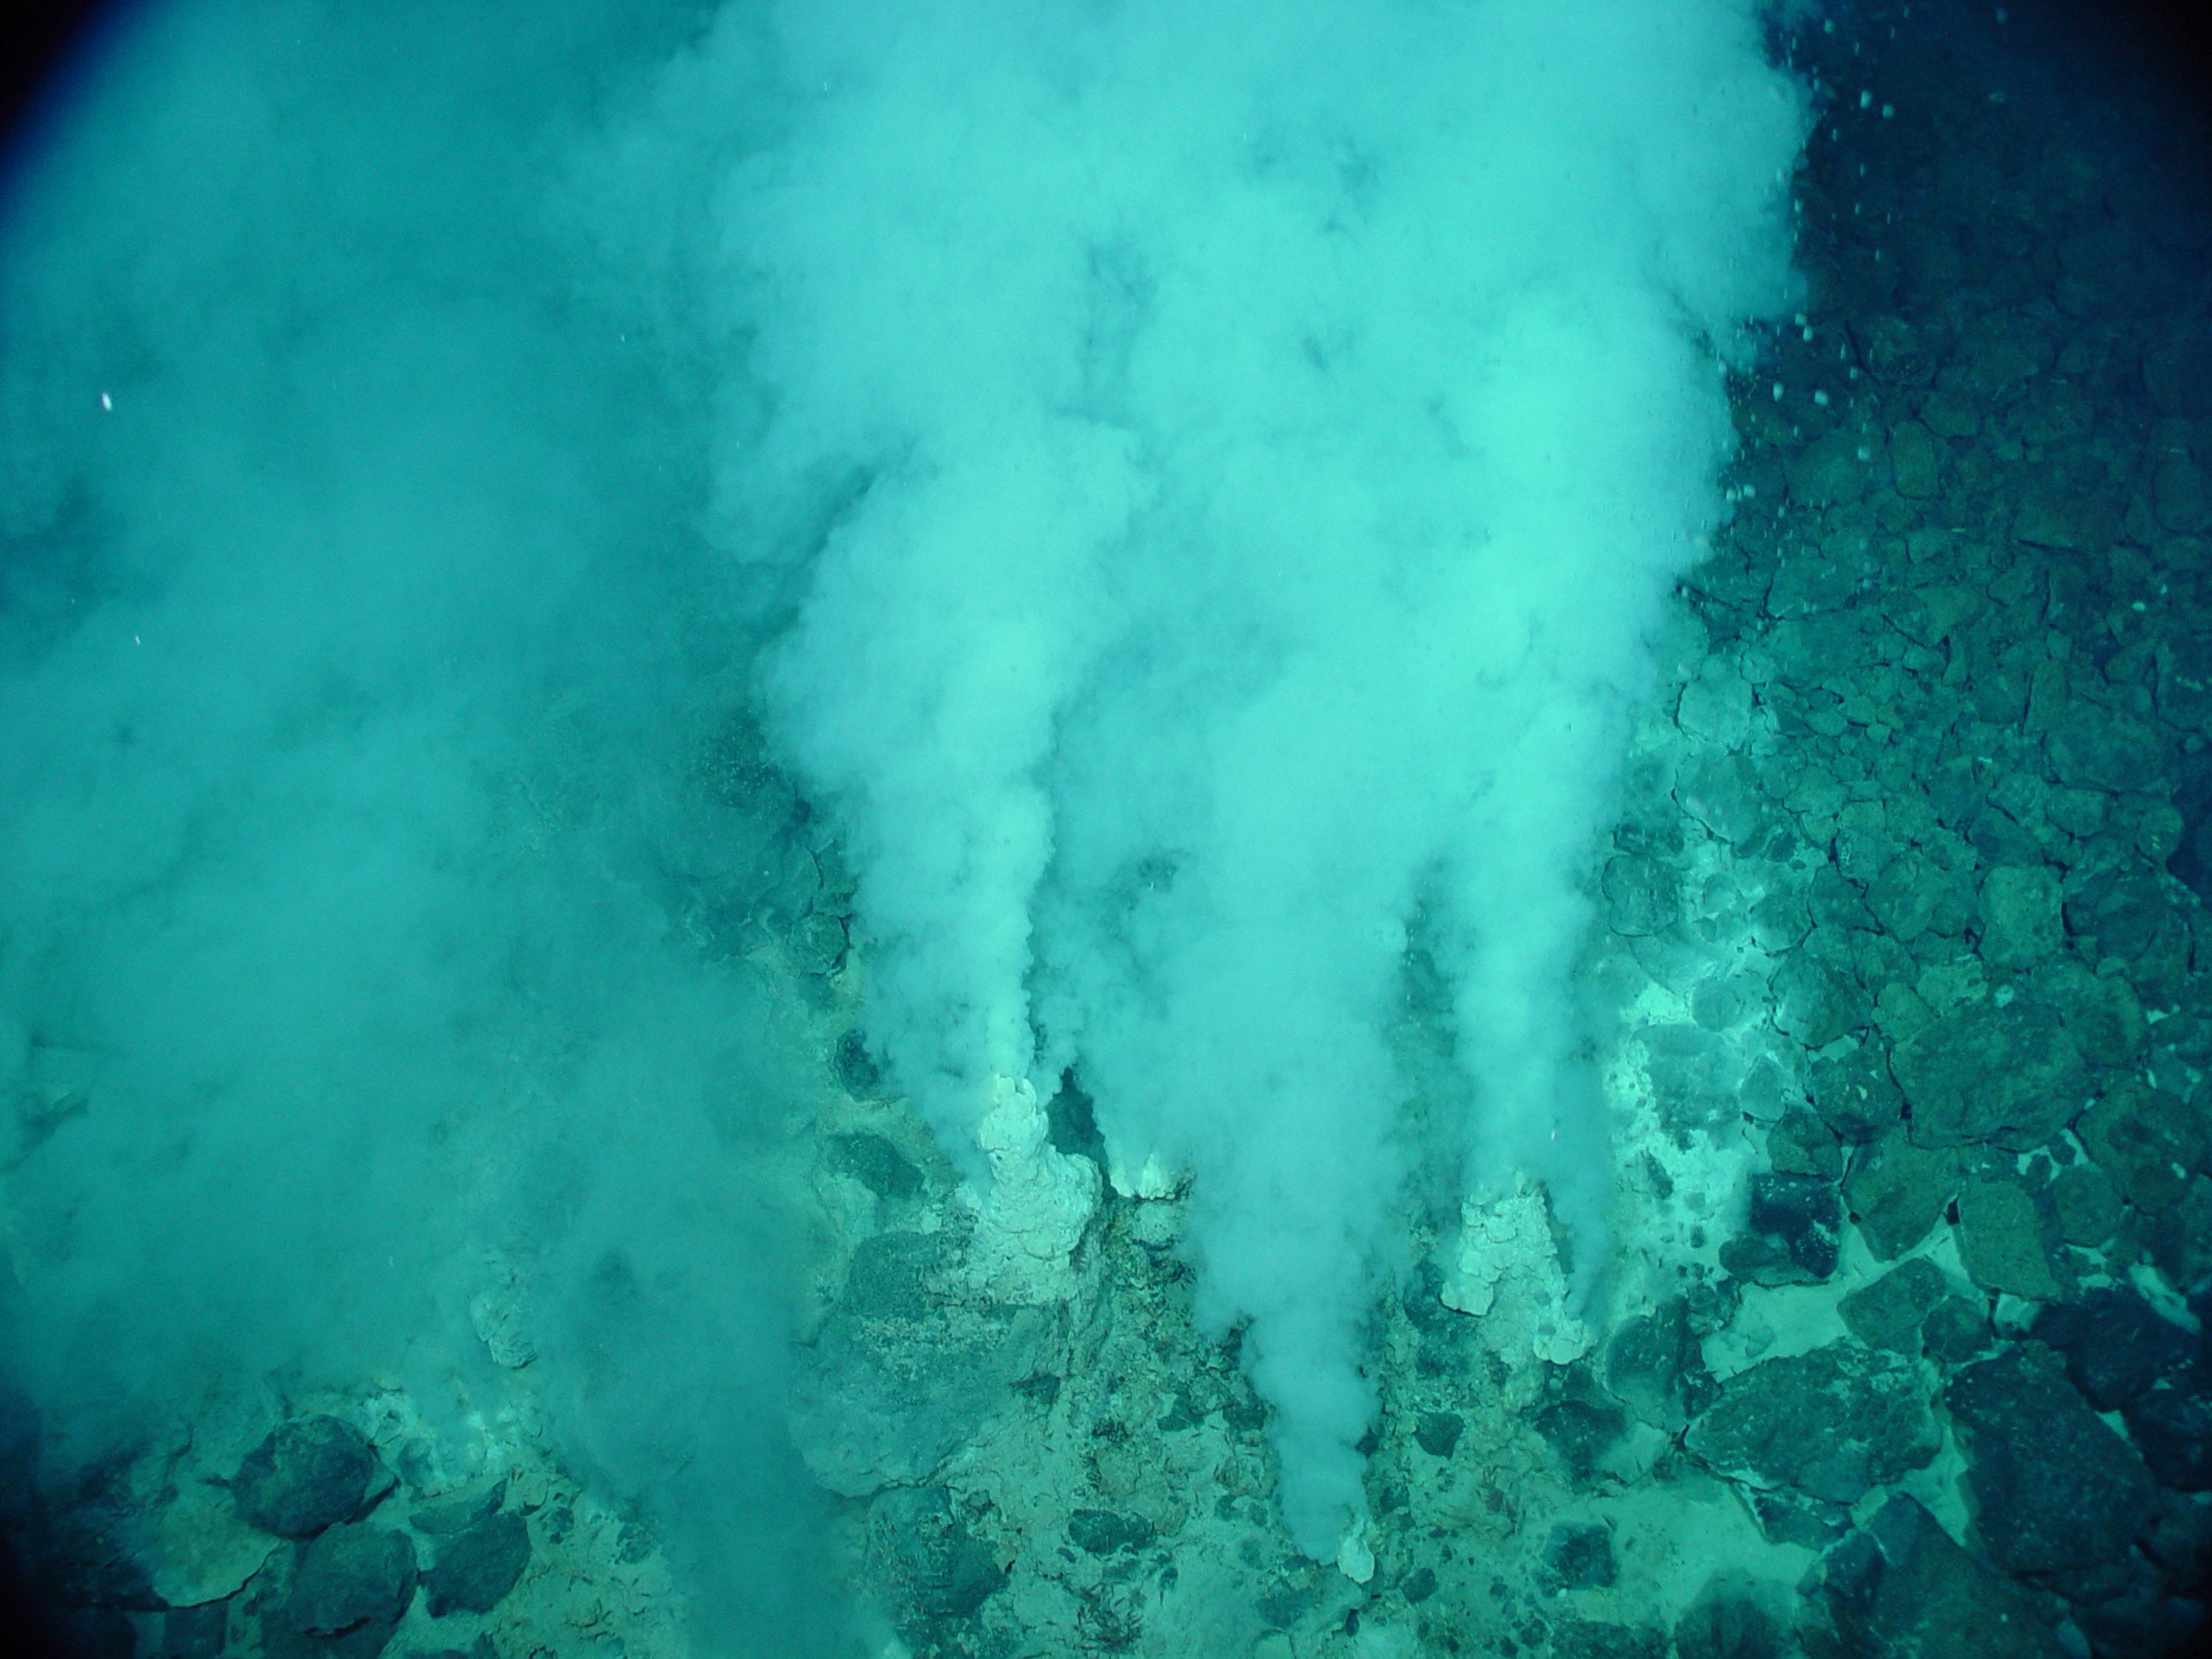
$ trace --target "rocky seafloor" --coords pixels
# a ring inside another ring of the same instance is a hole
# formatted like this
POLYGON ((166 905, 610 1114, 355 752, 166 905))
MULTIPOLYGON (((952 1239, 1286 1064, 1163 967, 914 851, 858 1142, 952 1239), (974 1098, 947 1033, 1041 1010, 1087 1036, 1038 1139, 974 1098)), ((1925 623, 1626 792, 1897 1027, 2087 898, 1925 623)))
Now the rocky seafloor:
MULTIPOLYGON (((2203 137, 2179 112, 2018 22, 1905 6, 1838 9, 1789 47, 1823 100, 1800 191, 1808 304, 1734 394, 1744 447, 1728 479, 1735 515, 1682 588, 1614 823, 1589 878, 1596 916, 1580 975, 1613 1116, 1614 1264, 1595 1340, 1565 1364, 1538 1352, 1506 1298, 1480 1317, 1447 1305, 1458 1217, 1407 1199, 1420 1263, 1376 1310, 1366 1563, 1317 1565, 1293 1551, 1276 1515, 1267 1417, 1225 1344, 1198 1334, 1176 1200, 1108 1199, 1079 1251, 1073 1295, 1041 1308, 999 1305, 965 1291, 956 1174, 852 1034, 866 949, 844 950, 848 886, 802 811, 751 939, 704 942, 781 984, 822 1064, 818 1109, 790 1146, 787 1183, 812 1241, 791 1431, 832 1506, 831 1555, 878 1651, 931 1656, 1468 1655, 1588 1659, 2164 1654, 2197 1639, 2212 1540, 2212 224, 2202 209, 2203 137)), ((14 1483, 9 1524, 88 1654, 708 1655, 649 1521, 565 1469, 532 1403, 527 1322, 491 1273, 476 1323, 512 1387, 479 1424, 492 1453, 463 1473, 426 1454, 404 1390, 250 1399, 66 1493, 14 1483)), ((1415 958, 1399 1037, 1413 1089, 1447 1071, 1415 958)), ((1079 1089, 1054 1103, 1062 1151, 1094 1149, 1079 1089)), ((64 1055, 21 1111, 67 1108, 64 1055)))

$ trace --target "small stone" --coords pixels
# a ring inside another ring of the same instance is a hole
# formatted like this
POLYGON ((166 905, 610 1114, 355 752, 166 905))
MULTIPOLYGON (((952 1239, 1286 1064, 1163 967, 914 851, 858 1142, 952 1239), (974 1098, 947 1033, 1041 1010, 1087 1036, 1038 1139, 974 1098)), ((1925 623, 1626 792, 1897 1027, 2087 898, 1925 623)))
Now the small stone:
POLYGON ((1833 1273, 1839 1257, 1843 1211, 1834 1183, 1814 1176, 1760 1172, 1751 1176, 1748 1234, 1781 1253, 1781 1259, 1752 1274, 1762 1285, 1823 1279, 1833 1273))
POLYGON ((1068 1530, 1070 1540, 1089 1554, 1101 1557, 1143 1547, 1154 1537, 1154 1527, 1142 1517, 1088 1508, 1075 1510, 1069 1517, 1068 1530))
POLYGON ((1610 1527, 1601 1522, 1569 1522, 1554 1525, 1547 1542, 1544 1558, 1547 1575, 1553 1583, 1564 1589, 1607 1589, 1616 1582, 1617 1573, 1610 1527))
POLYGON ((1422 1449, 1440 1459, 1449 1459, 1464 1430, 1464 1419, 1459 1413, 1449 1412, 1429 1412, 1422 1414, 1415 1429, 1414 1438, 1422 1449))
POLYGON ((1994 966, 2008 969, 2027 969, 2057 951, 2064 942, 2060 884, 2055 873, 2045 866, 2028 867, 2001 866, 1991 870, 1984 880, 1978 906, 1981 955, 1994 966))

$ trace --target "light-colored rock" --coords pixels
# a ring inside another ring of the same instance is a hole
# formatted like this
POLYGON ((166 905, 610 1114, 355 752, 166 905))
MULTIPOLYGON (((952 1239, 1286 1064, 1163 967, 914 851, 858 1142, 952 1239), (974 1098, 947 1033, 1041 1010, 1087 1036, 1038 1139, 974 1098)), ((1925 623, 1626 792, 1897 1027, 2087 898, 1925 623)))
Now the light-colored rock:
POLYGON ((1559 1263, 1544 1192, 1522 1176, 1508 1194, 1487 1202, 1470 1197, 1463 1205, 1462 1237, 1452 1271, 1447 1277, 1440 1296, 1447 1306, 1482 1320, 1485 1343, 1507 1358, 1538 1358, 1554 1364, 1568 1364, 1590 1349, 1595 1338, 1570 1306, 1570 1291, 1559 1263))
POLYGON ((999 1300, 1025 1306, 1063 1300, 1076 1289, 1077 1277, 1070 1260, 1097 1206, 1100 1186, 1097 1170, 1089 1159, 1061 1153, 1049 1144, 1049 1122, 1028 1079, 1001 1076, 994 1079, 992 1107, 977 1127, 977 1140, 992 1171, 988 1194, 963 1188, 963 1197, 977 1212, 970 1270, 979 1288, 999 1300))
POLYGON ((235 1595, 260 1569, 282 1540, 240 1520, 228 1493, 212 1484, 194 1480, 182 1484, 173 1501, 161 1509, 153 1530, 146 1556, 155 1591, 172 1607, 195 1607, 235 1595))

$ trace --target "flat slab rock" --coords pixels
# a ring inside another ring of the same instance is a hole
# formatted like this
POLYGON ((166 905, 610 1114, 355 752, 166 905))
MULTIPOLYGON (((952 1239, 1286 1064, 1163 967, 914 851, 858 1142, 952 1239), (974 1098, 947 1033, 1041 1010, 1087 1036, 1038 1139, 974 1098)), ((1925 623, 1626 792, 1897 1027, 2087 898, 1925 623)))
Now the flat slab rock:
POLYGON ((1715 1403, 1689 1425, 1685 1443, 1689 1451, 1716 1473, 1759 1487, 1789 1486, 1829 1503, 1850 1505, 1869 1492, 1932 1461, 1940 1442, 1916 1369, 1898 1354, 1874 1350, 1855 1341, 1839 1340, 1806 1353, 1762 1361, 1725 1382, 1715 1403))

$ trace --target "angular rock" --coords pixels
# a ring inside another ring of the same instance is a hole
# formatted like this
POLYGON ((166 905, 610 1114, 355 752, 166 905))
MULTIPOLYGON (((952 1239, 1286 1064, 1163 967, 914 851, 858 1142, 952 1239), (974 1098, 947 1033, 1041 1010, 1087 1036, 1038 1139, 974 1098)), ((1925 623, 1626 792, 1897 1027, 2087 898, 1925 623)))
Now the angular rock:
POLYGON ((1903 1116, 1904 1100, 1883 1055, 1862 1047, 1848 1054, 1816 1059, 1808 1072, 1808 1091, 1813 1109, 1830 1131, 1845 1144, 1857 1145, 1874 1141, 1893 1128, 1903 1116))
POLYGON ((867 1522, 868 1555, 878 1573, 926 1619, 957 1620, 970 1617, 1008 1582, 1006 1572, 997 1557, 960 1519, 943 1486, 896 1486, 881 1492, 870 1505, 867 1522))
POLYGON ((2212 1285, 2212 1177, 2200 1174, 2191 1177, 2179 1202, 2154 1217, 2151 1232, 2151 1255, 2170 1282, 2185 1293, 2194 1295, 2212 1285))
POLYGON ((411 1599, 416 1583, 416 1562, 411 1540, 403 1533, 363 1522, 336 1525, 321 1532, 303 1548, 283 1609, 283 1622, 295 1630, 315 1636, 336 1636, 363 1626, 396 1626, 411 1599))
POLYGON ((1850 1334, 1869 1346, 1913 1357, 1921 1347, 1920 1326, 1924 1317, 1947 1294, 1942 1272, 1923 1258, 1905 1262, 1869 1285, 1844 1297, 1838 1311, 1850 1334))
POLYGON ((1747 1237, 1733 1240, 1721 1251, 1723 1267, 1763 1285, 1814 1282, 1832 1275, 1839 1258, 1843 1211, 1835 1184, 1816 1176, 1763 1172, 1751 1176, 1747 1237), (1753 1241, 1764 1249, 1745 1252, 1741 1247, 1753 1241))
POLYGON ((1975 1504, 1976 1530, 1992 1560, 2008 1571, 2045 1573, 2089 1567, 2120 1559, 2152 1511, 2156 1490, 2136 1449, 2109 1427, 2065 1377, 2057 1356, 2033 1344, 1968 1366, 1947 1388, 1944 1401, 1968 1432, 1967 1488, 1975 1504))
POLYGON ((2083 1105, 2088 1083, 2080 1049, 2068 1031, 2039 1011, 2017 1002, 2005 1006, 1976 1004, 1947 1015, 1892 1051, 1891 1066, 1911 1111, 1911 1134, 1917 1145, 1934 1148, 1990 1142, 2019 1152, 2039 1146, 2069 1123, 2083 1105))
MULTIPOLYGON (((1815 439, 1790 458, 1786 469, 1790 498, 1807 506, 1823 507, 1860 500, 1875 483, 1878 471, 1887 472, 1887 459, 1878 438, 1846 428, 1839 428, 1815 439)), ((1794 614, 1784 609, 1775 615, 1794 614)))
POLYGON ((246 1456, 231 1486, 240 1517, 264 1530, 294 1538, 307 1538, 356 1514, 366 1500, 379 1465, 375 1452, 365 1437, 343 1421, 324 1414, 292 1420, 278 1427, 246 1456))
POLYGON ((2118 793, 2155 791, 2163 777, 2163 746, 2153 729, 2114 710, 2079 706, 2068 708, 2047 732, 2044 745, 2054 775, 2061 784, 2118 793))
POLYGON ((2182 1365, 2195 1350, 2191 1334, 2159 1314, 2148 1300, 2131 1290, 2100 1288, 2088 1291, 2079 1301, 2045 1310, 2032 1327, 2034 1338, 2063 1355, 2067 1377, 2098 1412, 2118 1410, 2150 1389, 2161 1376, 2182 1365))
POLYGON ((1960 1365, 1984 1353, 1991 1345, 1992 1333, 1990 1321, 1983 1308, 1960 1297, 1947 1297, 1931 1310, 1922 1323, 1920 1335, 1926 1352, 1945 1365, 1960 1365))
POLYGON ((1981 955, 1994 966, 2008 969, 2029 969, 2062 948, 2064 938, 2060 884, 2055 872, 2045 866, 2001 866, 1990 871, 1983 884, 1978 907, 1981 955))
POLYGON ((1982 1179, 1965 1182, 1957 1195, 1960 1252, 1963 1265, 1976 1284, 1988 1291, 2043 1301, 2057 1299, 2062 1290, 2042 1238, 2040 1220, 2032 1196, 2016 1180, 1982 1179))
POLYGON ((1893 1260, 1924 1238, 1957 1189, 1960 1172, 1958 1155, 1950 1149, 1917 1146, 1905 1133, 1898 1131, 1864 1148, 1855 1158, 1842 1189, 1848 1211, 1877 1261, 1893 1260))
POLYGON ((1940 1443, 1914 1367, 1900 1358, 1843 1340, 1804 1354, 1763 1361, 1723 1382, 1716 1403, 1690 1425, 1684 1442, 1688 1449, 1717 1474, 1760 1486, 1789 1486, 1829 1504, 1852 1504, 1874 1486, 1887 1484, 1931 1461, 1940 1443))
POLYGON ((2076 1129, 2081 1143, 2097 1165, 2135 1207, 2152 1214, 2169 1209, 2183 1200, 2190 1176, 2202 1169, 2212 1142, 2212 1128, 2196 1108, 2175 1095, 2125 1079, 2111 1088, 2083 1113, 2076 1129))
POLYGON ((2125 1422, 2153 1476, 2163 1486, 2172 1491, 2191 1492, 2212 1490, 2212 1399, 2208 1399, 2203 1376, 2184 1376, 2176 1386, 2160 1387, 2137 1396, 2124 1408, 2125 1422))
POLYGON ((1607 861, 1601 880, 1607 903, 1607 926, 1622 937, 1642 937, 1662 932, 1680 919, 1680 877, 1672 865, 1647 856, 1623 854, 1607 861))
POLYGON ((422 1577, 428 1613, 434 1618, 456 1611, 489 1613, 514 1588, 531 1560, 532 1543, 526 1522, 520 1514, 500 1513, 488 1516, 438 1545, 434 1563, 422 1577))
POLYGON ((1874 1012, 1869 1000, 1853 976, 1802 949, 1788 958, 1777 971, 1773 981, 1775 1026, 1808 1048, 1820 1048, 1868 1024, 1874 1012))
POLYGON ((1830 1551, 1818 1567, 1818 1592, 1836 1635, 1838 1654, 1899 1659, 2061 1659, 2065 1654, 2030 1591, 1993 1573, 1955 1543, 1919 1503, 1902 1494, 1891 1497, 1869 1523, 1830 1551))
POLYGON ((2067 1244, 2094 1249, 2109 1238, 2124 1217, 2124 1205, 2115 1183, 2093 1163, 2080 1163, 2057 1173, 2047 1190, 2062 1238, 2067 1244))
POLYGON ((1604 1380, 1607 1390, 1644 1421, 1670 1434, 1685 1426, 1692 1384, 1705 1371, 1689 1318, 1686 1298, 1675 1295, 1650 1312, 1625 1321, 1606 1350, 1604 1380))
POLYGON ((1616 1582, 1618 1571, 1613 1552, 1611 1528, 1604 1522, 1565 1522, 1553 1526, 1544 1553, 1545 1577, 1556 1588, 1571 1590, 1609 1588, 1616 1582))
POLYGON ((1747 756, 1733 754, 1703 757, 1683 769, 1676 781, 1674 795, 1685 811, 1719 838, 1741 847, 1750 843, 1767 827, 1771 811, 1759 788, 1757 768, 1747 756))
POLYGON ((802 1358, 791 1390, 790 1417, 794 1439, 810 1469, 825 1487, 845 1497, 866 1497, 887 1485, 920 1483, 1011 1399, 1012 1382, 1036 1371, 1051 1329, 1047 1313, 1037 1308, 966 1308, 938 1302, 914 1262, 895 1252, 872 1262, 858 1291, 853 1285, 802 1358))
POLYGON ((1923 500, 1938 494, 1948 459, 1948 451, 1919 421, 1905 421, 1891 428, 1887 445, 1897 494, 1911 500, 1923 500))

